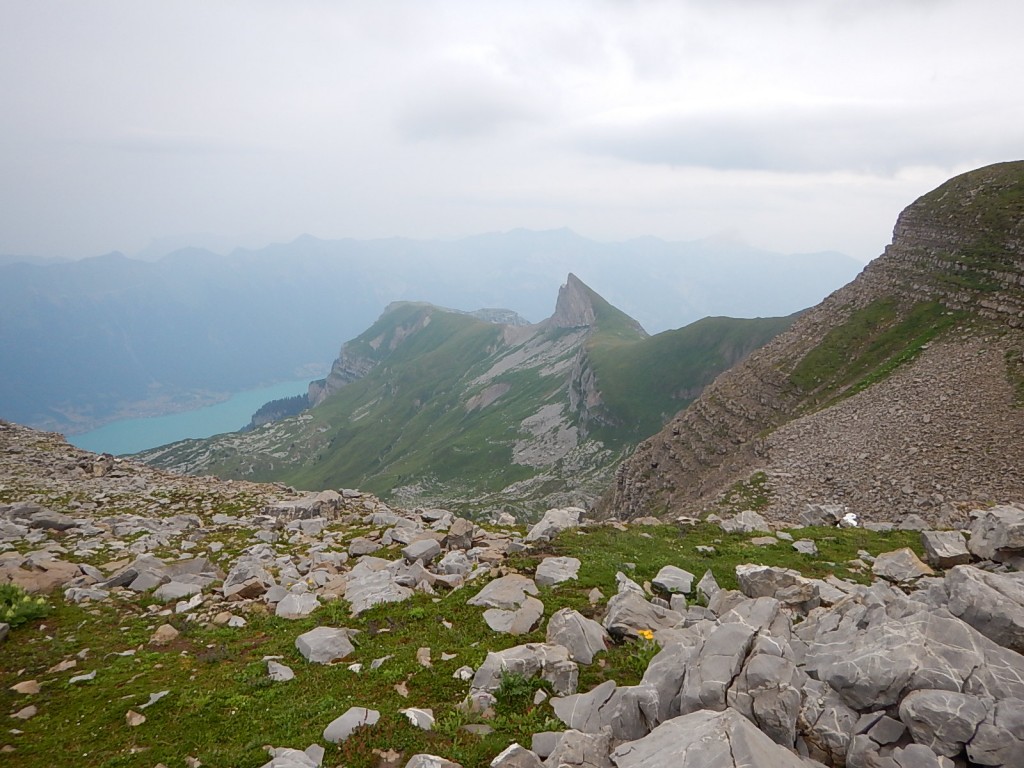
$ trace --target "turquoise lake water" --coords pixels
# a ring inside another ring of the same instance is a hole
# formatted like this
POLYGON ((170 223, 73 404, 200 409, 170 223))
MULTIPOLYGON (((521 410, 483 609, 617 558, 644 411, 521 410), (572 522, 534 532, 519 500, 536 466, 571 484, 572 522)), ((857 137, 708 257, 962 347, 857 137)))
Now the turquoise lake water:
POLYGON ((83 449, 99 453, 123 454, 132 453, 188 438, 203 438, 222 433, 236 431, 248 424, 254 412, 269 401, 306 393, 310 380, 305 379, 237 393, 224 402, 195 410, 161 416, 117 421, 103 426, 93 431, 67 437, 70 443, 83 449))

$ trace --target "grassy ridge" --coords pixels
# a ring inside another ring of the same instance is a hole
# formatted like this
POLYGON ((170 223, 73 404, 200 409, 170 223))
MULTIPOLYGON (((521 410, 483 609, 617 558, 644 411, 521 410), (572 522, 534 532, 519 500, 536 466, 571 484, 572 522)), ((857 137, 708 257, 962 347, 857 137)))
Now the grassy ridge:
POLYGON ((949 310, 937 302, 921 302, 905 311, 895 299, 879 299, 853 312, 846 322, 830 330, 820 344, 805 355, 790 373, 790 381, 807 395, 806 402, 808 408, 816 408, 856 393, 885 378, 901 365, 914 359, 928 344, 965 320, 966 314, 949 310))
POLYGON ((668 331, 646 339, 629 342, 602 334, 596 334, 588 344, 588 353, 593 364, 605 406, 620 428, 599 430, 599 437, 612 445, 638 441, 656 432, 673 415, 684 408, 720 373, 790 326, 794 318, 738 319, 718 317, 704 319, 678 330, 668 331))

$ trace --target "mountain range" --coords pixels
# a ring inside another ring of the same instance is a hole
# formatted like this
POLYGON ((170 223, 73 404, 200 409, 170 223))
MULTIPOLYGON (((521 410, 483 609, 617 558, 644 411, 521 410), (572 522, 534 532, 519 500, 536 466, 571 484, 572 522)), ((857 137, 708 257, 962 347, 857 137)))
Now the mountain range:
POLYGON ((963 511, 981 504, 1009 502, 1024 495, 1024 221, 1024 161, 990 166, 956 177, 911 204, 897 219, 892 244, 853 281, 796 318, 754 321, 707 319, 680 330, 647 337, 638 323, 570 274, 551 319, 532 326, 498 326, 429 305, 395 304, 367 332, 345 345, 328 378, 310 387, 310 412, 244 436, 230 436, 153 451, 146 458, 173 469, 255 479, 281 479, 304 488, 333 487, 343 480, 410 503, 465 504, 467 513, 503 507, 527 515, 546 504, 594 502, 594 513, 626 519, 653 515, 663 517, 751 508, 781 523, 795 521, 809 505, 875 520, 898 520, 912 513, 941 524, 963 524, 963 511), (616 464, 614 483, 602 488, 616 464))
POLYGON ((791 324, 792 318, 749 319, 707 318, 684 328, 649 336, 639 324, 571 274, 559 293, 553 315, 538 324, 525 324, 516 314, 494 310, 477 313, 459 312, 424 303, 394 302, 369 329, 344 345, 328 377, 311 385, 306 412, 243 432, 177 443, 140 454, 147 462, 177 471, 256 480, 280 480, 305 489, 350 486, 371 490, 407 504, 446 505, 469 514, 510 511, 529 518, 551 505, 592 503, 611 480, 611 471, 639 440, 653 433, 674 413, 694 399, 712 379, 791 324))
POLYGON ((115 253, 79 261, 39 263, 0 258, 0 417, 38 427, 79 434, 110 420, 184 410, 224 399, 230 393, 281 381, 319 377, 343 340, 360 335, 394 300, 423 300, 457 308, 509 307, 534 323, 548 314, 551 296, 569 271, 585 272, 594 288, 653 332, 681 327, 709 314, 746 317, 787 315, 811 305, 853 277, 862 265, 837 253, 790 255, 770 253, 720 239, 677 244, 646 238, 617 243, 598 243, 565 230, 538 232, 519 230, 449 241, 379 240, 319 240, 309 236, 255 250, 238 249, 224 256, 197 248, 180 248, 152 262, 115 253))

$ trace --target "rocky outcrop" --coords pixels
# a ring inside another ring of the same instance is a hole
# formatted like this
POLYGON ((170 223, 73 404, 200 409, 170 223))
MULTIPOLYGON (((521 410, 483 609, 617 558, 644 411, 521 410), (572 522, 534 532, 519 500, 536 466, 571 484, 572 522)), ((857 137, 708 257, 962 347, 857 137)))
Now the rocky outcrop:
POLYGON ((713 507, 726 489, 760 471, 766 472, 773 502, 767 511, 777 519, 793 519, 806 502, 838 504, 868 520, 893 520, 911 511, 951 523, 960 503, 999 501, 1024 495, 1024 448, 1016 437, 1024 428, 1024 409, 1018 408, 1022 375, 1013 365, 1024 348, 1024 195, 1024 162, 990 166, 953 179, 909 206, 898 218, 892 244, 853 281, 801 316, 789 330, 721 376, 691 405, 619 467, 614 486, 600 503, 601 511, 623 518, 713 507), (880 352, 869 345, 880 337, 889 345, 880 352))

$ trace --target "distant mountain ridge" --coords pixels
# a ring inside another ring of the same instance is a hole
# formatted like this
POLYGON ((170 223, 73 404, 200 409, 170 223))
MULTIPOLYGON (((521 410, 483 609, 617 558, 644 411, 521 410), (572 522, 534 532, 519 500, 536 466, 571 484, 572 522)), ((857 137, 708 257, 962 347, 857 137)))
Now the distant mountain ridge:
POLYGON ((230 393, 275 382, 323 375, 323 361, 331 359, 340 341, 360 334, 394 300, 430 298, 439 305, 455 307, 508 307, 533 322, 547 315, 550 296, 569 271, 584 271, 601 294, 653 331, 679 327, 708 315, 779 316, 803 309, 850 279, 861 265, 839 254, 783 255, 720 242, 669 243, 650 238, 619 243, 598 243, 564 230, 541 232, 518 230, 451 241, 375 240, 322 241, 310 236, 256 250, 237 249, 224 257, 199 248, 184 248, 149 262, 112 254, 74 262, 0 265, 0 417, 43 428, 82 433, 112 419, 183 410, 224 399, 230 393))
POLYGON ((173 444, 140 454, 148 463, 189 473, 283 481, 301 488, 362 487, 406 504, 455 506, 466 515, 501 510, 531 517, 549 506, 592 502, 611 479, 611 470, 626 452, 700 392, 716 375, 787 327, 792 318, 742 320, 713 318, 650 337, 640 325, 570 273, 550 318, 533 325, 497 324, 421 302, 394 302, 370 328, 344 345, 327 378, 311 384, 309 400, 317 406, 299 415, 241 433, 173 444))
POLYGON ((808 503, 839 505, 869 520, 893 520, 914 513, 939 522, 962 524, 958 516, 968 506, 1019 498, 1024 492, 1024 305, 1024 161, 994 165, 958 176, 918 199, 899 216, 891 245, 853 281, 801 316, 791 328, 724 375, 620 466, 614 486, 601 503, 602 512, 624 518, 715 510, 725 497, 753 498, 769 514, 782 521, 795 521, 808 503))

